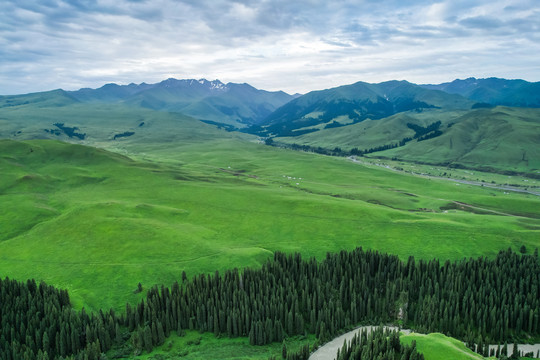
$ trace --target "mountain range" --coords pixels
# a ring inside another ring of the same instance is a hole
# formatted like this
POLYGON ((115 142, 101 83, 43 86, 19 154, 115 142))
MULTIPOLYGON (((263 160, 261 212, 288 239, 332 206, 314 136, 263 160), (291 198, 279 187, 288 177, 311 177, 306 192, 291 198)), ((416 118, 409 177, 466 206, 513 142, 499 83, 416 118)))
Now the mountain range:
POLYGON ((464 80, 457 79, 451 82, 434 85, 419 85, 427 89, 440 90, 448 93, 461 95, 475 101, 493 105, 499 105, 521 107, 540 107, 540 82, 531 83, 523 80, 510 80, 498 78, 477 79, 472 77, 464 80))
POLYGON ((111 142, 195 141, 206 136, 217 137, 256 135, 275 145, 331 154, 373 156, 500 171, 537 172, 540 167, 540 83, 493 78, 485 79, 470 78, 436 85, 418 85, 404 81, 389 81, 376 84, 361 82, 325 90, 313 91, 303 95, 290 95, 281 91, 271 92, 257 89, 247 84, 223 83, 218 80, 170 79, 154 84, 105 85, 97 89, 61 90, 22 95, 0 96, 0 138, 54 138, 102 145, 111 142))
POLYGON ((422 111, 426 109, 470 109, 475 102, 458 95, 449 94, 438 90, 430 90, 405 81, 390 81, 377 84, 372 84, 360 82, 326 90, 312 92, 291 101, 275 111, 261 123, 257 124, 258 133, 270 136, 295 136, 320 130, 322 128, 331 128, 354 124, 369 119, 375 120, 388 117, 398 113, 409 111, 422 111))
POLYGON ((170 78, 155 84, 131 84, 127 85, 107 84, 97 89, 84 88, 77 91, 67 92, 79 101, 87 103, 118 103, 161 111, 178 112, 203 120, 225 124, 240 128, 262 120, 282 105, 293 99, 294 97, 281 91, 271 92, 256 89, 250 85, 231 83, 223 84, 220 80, 209 81, 205 79, 189 79, 179 80, 170 78))

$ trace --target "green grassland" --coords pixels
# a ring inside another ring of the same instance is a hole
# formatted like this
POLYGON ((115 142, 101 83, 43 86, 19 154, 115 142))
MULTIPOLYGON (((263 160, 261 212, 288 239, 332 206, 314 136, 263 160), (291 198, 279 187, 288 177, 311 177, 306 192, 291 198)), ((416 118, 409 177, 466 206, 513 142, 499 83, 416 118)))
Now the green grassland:
POLYGON ((414 333, 407 335, 401 335, 400 339, 402 343, 409 345, 414 341, 416 341, 418 351, 424 354, 425 360, 445 360, 449 359, 458 360, 472 360, 493 359, 495 358, 486 358, 470 350, 460 341, 439 333, 422 334, 414 333))
POLYGON ((248 135, 221 131, 212 126, 178 113, 170 113, 141 108, 135 108, 120 104, 95 104, 77 103, 62 92, 54 92, 52 96, 47 97, 41 101, 35 100, 33 96, 21 103, 15 103, 10 106, 5 106, 0 98, 0 138, 21 140, 36 139, 54 139, 75 142, 92 146, 113 148, 123 142, 154 143, 168 143, 175 142, 184 144, 188 142, 198 142, 218 138, 248 138, 248 135), (77 133, 86 134, 84 141, 74 137, 70 138, 65 133, 55 134, 49 130, 59 130, 54 123, 63 123, 66 127, 78 127, 77 133), (115 135, 121 134, 126 132, 133 132, 131 136, 114 139, 115 135))
MULTIPOLYGON (((404 260, 411 255, 424 259, 456 260, 464 257, 493 256, 500 250, 510 247, 517 251, 524 244, 530 254, 540 243, 540 196, 464 184, 409 173, 442 175, 443 168, 398 161, 363 158, 359 164, 346 159, 293 151, 257 144, 253 136, 220 130, 183 115, 129 107, 116 104, 80 104, 63 91, 55 91, 51 94, 0 98, 0 139, 0 153, 0 275, 21 280, 34 278, 68 290, 75 307, 93 310, 110 307, 122 311, 125 302, 136 302, 145 295, 134 291, 140 281, 145 290, 155 284, 171 285, 185 270, 188 275, 247 266, 258 267, 276 251, 299 252, 322 259, 326 253, 362 247, 397 254, 404 260), (78 129, 87 136, 82 140, 48 132, 57 121, 78 129), (114 135, 134 131, 132 136, 114 139, 114 135), (385 168, 387 163, 394 168, 404 168, 402 172, 385 168)), ((188 359, 229 358, 264 359, 281 353, 281 343, 258 347, 249 346, 246 338, 222 340, 211 334, 188 332, 185 337, 171 336, 165 344, 140 359, 184 357, 188 359)), ((528 181, 529 186, 537 185, 533 179, 451 169, 454 178, 478 179, 499 184, 528 181)), ((381 132, 382 122, 367 120, 351 126, 381 132)), ((433 122, 427 111, 411 115, 424 126, 433 122)), ((391 122, 399 131, 410 115, 392 116, 391 122)), ((288 348, 294 349, 315 339, 289 339, 288 348)), ((455 111, 441 116, 444 123, 462 114, 455 111)), ((345 127, 323 131, 344 131, 345 127)), ((373 138, 373 144, 383 139, 373 138)))
POLYGON ((540 109, 530 109, 497 107, 492 109, 480 109, 466 114, 455 120, 455 124, 441 136, 414 144, 386 151, 384 156, 391 157, 396 157, 403 160, 433 163, 456 163, 468 167, 500 170, 508 170, 526 172, 532 172, 540 170, 540 149, 538 145, 540 141, 540 109))
MULTIPOLYGON (((217 338, 211 333, 201 333, 194 331, 187 331, 184 335, 180 337, 175 334, 171 334, 164 344, 153 350, 150 354, 144 353, 138 356, 133 356, 134 359, 148 360, 184 359, 188 360, 217 359, 224 360, 241 359, 266 360, 273 355, 281 359, 283 344, 276 342, 268 345, 260 346, 253 346, 249 344, 248 338, 217 338)), ((306 337, 294 337, 286 340, 285 344, 289 352, 296 352, 305 344, 312 344, 316 341, 313 335, 306 337)))
POLYGON ((468 111, 458 110, 447 111, 437 110, 412 111, 400 113, 384 119, 376 120, 366 120, 353 125, 326 129, 294 137, 276 138, 277 143, 306 145, 331 149, 338 147, 346 151, 356 148, 363 150, 385 145, 397 144, 404 138, 412 138, 416 132, 406 126, 409 122, 424 127, 436 121, 441 121, 440 131, 443 135, 423 141, 412 140, 404 145, 393 149, 372 153, 366 156, 375 157, 394 158, 412 163, 417 162, 440 165, 451 164, 474 169, 499 172, 509 171, 538 174, 540 170, 540 151, 538 146, 540 129, 540 109, 498 107, 490 109, 480 109, 468 111))
POLYGON ((76 307, 121 309, 126 301, 133 302, 144 295, 133 293, 140 281, 146 290, 155 283, 169 285, 185 271, 189 275, 246 266, 258 266, 276 251, 296 251, 322 259, 325 254, 359 246, 397 254, 404 259, 411 255, 426 259, 453 260, 471 256, 491 256, 508 247, 518 250, 524 244, 531 253, 537 245, 540 232, 540 198, 531 194, 504 193, 498 190, 465 185, 457 186, 449 181, 422 178, 375 167, 367 167, 342 159, 273 148, 233 138, 179 143, 115 142, 114 153, 90 147, 47 140, 19 142, 8 140, 0 141, 0 212, 3 226, 0 235, 0 275, 19 279, 36 278, 68 290, 76 307), (468 206, 454 206, 456 201, 468 206))
POLYGON ((439 120, 446 125, 461 115, 465 114, 468 110, 441 110, 425 109, 421 112, 411 111, 399 113, 391 116, 387 118, 374 120, 368 119, 352 125, 324 129, 324 124, 317 126, 322 130, 293 137, 277 137, 276 141, 287 144, 293 143, 317 147, 318 146, 329 149, 339 147, 349 152, 352 148, 357 148, 363 150, 397 142, 406 137, 412 137, 416 133, 405 125, 408 123, 414 123, 422 126, 426 126, 435 121, 439 120))
POLYGON ((375 155, 371 157, 358 157, 353 160, 365 166, 373 166, 382 167, 420 176, 429 176, 448 179, 457 182, 459 181, 472 182, 480 186, 484 186, 503 187, 508 186, 514 189, 540 193, 540 180, 526 176, 502 174, 493 172, 486 172, 463 168, 458 168, 446 166, 441 166, 393 160, 382 157, 380 158, 375 155))

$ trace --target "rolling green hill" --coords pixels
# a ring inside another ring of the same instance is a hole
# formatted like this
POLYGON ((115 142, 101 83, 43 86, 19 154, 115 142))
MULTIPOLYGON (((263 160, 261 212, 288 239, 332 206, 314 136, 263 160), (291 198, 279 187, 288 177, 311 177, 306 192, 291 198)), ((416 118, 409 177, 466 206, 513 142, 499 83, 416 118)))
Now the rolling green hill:
POLYGON ((540 140, 540 111, 536 109, 521 108, 497 107, 492 109, 460 110, 450 111, 432 110, 404 112, 379 120, 366 120, 360 123, 342 127, 325 129, 296 137, 275 138, 280 143, 306 145, 331 149, 338 147, 346 151, 353 149, 367 150, 385 145, 397 146, 389 150, 373 152, 367 156, 390 158, 412 162, 421 162, 449 166, 461 166, 499 172, 511 171, 536 174, 540 167, 540 153, 538 147, 540 140), (423 136, 428 138, 424 140, 422 136, 418 137, 414 126, 425 129, 431 124, 435 124, 436 130, 428 132, 423 136))
POLYGON ((406 146, 381 152, 381 156, 393 157, 409 161, 418 161, 435 164, 450 164, 487 170, 503 171, 507 170, 520 172, 537 173, 540 167, 540 111, 536 109, 497 107, 493 109, 483 109, 472 111, 453 120, 453 124, 450 128, 444 129, 442 135, 425 141, 408 143, 406 146))
POLYGON ((486 358, 470 350, 459 340, 449 337, 439 333, 422 334, 414 333, 407 335, 400 335, 400 341, 405 344, 410 345, 412 341, 416 341, 416 345, 419 352, 423 354, 426 360, 445 360, 449 359, 458 360, 482 360, 486 358))
POLYGON ((0 109, 24 106, 32 106, 37 108, 50 107, 60 107, 73 104, 79 102, 77 99, 64 90, 59 89, 45 92, 17 95, 0 96, 0 109))
POLYGON ((17 102, 11 101, 9 106, 4 104, 10 99, 0 100, 0 138, 27 140, 32 139, 54 139, 104 147, 113 147, 126 142, 148 143, 187 142, 195 142, 219 138, 248 138, 249 135, 227 132, 197 120, 178 113, 172 113, 128 106, 124 104, 108 104, 80 103, 62 91, 25 95, 16 97, 17 102))
POLYGON ((324 148, 331 149, 338 147, 349 152, 352 148, 367 149, 387 144, 394 144, 407 137, 414 137, 415 131, 406 125, 410 123, 425 127, 436 121, 441 121, 443 128, 455 119, 468 111, 464 110, 446 111, 434 109, 419 112, 415 111, 406 112, 402 112, 383 119, 374 120, 370 119, 365 120, 359 123, 338 127, 328 128, 298 136, 290 137, 278 137, 274 139, 280 143, 308 145, 315 147, 319 146, 324 148))
POLYGON ((455 184, 394 173, 385 169, 369 168, 340 159, 273 148, 234 139, 220 139, 194 142, 150 143, 125 142, 116 150, 131 154, 131 158, 89 147, 47 140, 20 142, 0 140, 0 213, 3 226, 0 235, 0 274, 18 279, 35 278, 66 289, 77 307, 102 308, 121 308, 126 301, 132 302, 142 296, 132 293, 140 281, 146 290, 153 284, 170 284, 186 271, 189 275, 246 266, 257 266, 275 251, 299 251, 306 256, 324 257, 326 253, 359 246, 395 253, 405 259, 411 254, 420 258, 459 259, 465 256, 493 255, 506 247, 535 249, 540 230, 538 197, 525 194, 505 194, 498 190, 463 185, 457 193, 455 184), (456 202, 469 204, 473 207, 455 206, 456 202))

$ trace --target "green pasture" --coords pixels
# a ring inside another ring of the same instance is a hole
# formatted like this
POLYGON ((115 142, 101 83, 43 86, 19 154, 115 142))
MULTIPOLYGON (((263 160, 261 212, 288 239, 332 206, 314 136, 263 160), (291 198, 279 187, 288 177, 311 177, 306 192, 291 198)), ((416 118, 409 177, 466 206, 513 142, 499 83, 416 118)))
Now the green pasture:
POLYGON ((387 159, 397 159, 411 163, 449 164, 491 172, 502 172, 509 171, 536 174, 540 171, 540 153, 538 141, 540 110, 536 109, 504 107, 500 106, 490 109, 481 109, 468 111, 454 110, 449 111, 433 110, 402 112, 384 119, 374 120, 369 119, 352 125, 326 129, 294 137, 276 138, 277 143, 306 145, 328 149, 340 148, 345 151, 349 151, 353 148, 363 150, 386 145, 395 145, 405 138, 412 138, 415 132, 406 125, 411 123, 425 127, 436 121, 441 121, 440 131, 443 135, 423 141, 412 140, 400 147, 368 154, 369 157, 383 157, 387 159))
POLYGON ((260 265, 276 251, 299 252, 322 259, 326 253, 361 247, 397 254, 405 260, 411 255, 425 259, 457 260, 464 257, 493 256, 500 250, 510 247, 517 251, 524 244, 530 253, 537 247, 540 236, 540 198, 534 195, 511 193, 469 185, 456 185, 447 181, 416 177, 377 167, 368 167, 343 159, 278 149, 235 139, 160 144, 126 141, 115 145, 115 153, 89 147, 47 140, 20 142, 0 140, 0 220, 0 275, 18 279, 35 278, 68 290, 75 307, 121 309, 126 302, 136 302, 143 294, 133 293, 140 281, 146 290, 155 284, 171 285, 185 270, 189 277, 197 273, 260 265), (452 206, 456 201, 467 205, 452 206))
MULTIPOLYGON (((249 339, 244 337, 238 338, 217 338, 214 334, 208 333, 201 333, 194 331, 186 331, 186 334, 180 337, 174 334, 167 338, 164 344, 156 348, 149 354, 145 352, 137 356, 132 356, 129 358, 145 360, 165 360, 170 359, 203 360, 211 359, 230 360, 235 359, 266 360, 273 355, 279 360, 282 355, 282 351, 283 343, 277 342, 262 346, 253 346, 249 344, 249 339)), ((312 345, 315 341, 315 337, 313 335, 306 337, 296 337, 285 339, 285 345, 288 352, 296 352, 306 344, 312 345)), ((112 350, 110 354, 115 353, 112 350)))
POLYGON ((407 335, 401 335, 400 339, 403 344, 410 345, 414 339, 416 342, 418 351, 424 354, 425 360, 446 360, 450 359, 455 360, 472 360, 495 359, 493 358, 486 358, 468 349, 461 341, 444 335, 439 333, 421 334, 414 333, 407 335))
MULTIPOLYGON (((361 122, 351 125, 324 129, 324 123, 316 127, 321 130, 293 137, 282 137, 276 138, 277 142, 289 144, 294 143, 302 145, 309 145, 315 147, 319 146, 328 149, 339 147, 346 151, 356 148, 362 150, 377 147, 383 145, 396 143, 406 137, 413 137, 415 132, 406 126, 407 123, 414 123, 423 126, 427 126, 435 121, 439 120, 446 125, 467 112, 467 110, 425 110, 421 112, 412 111, 399 113, 386 118, 377 120, 367 119, 361 122)), ((346 121, 337 118, 333 120, 346 124, 346 121)))

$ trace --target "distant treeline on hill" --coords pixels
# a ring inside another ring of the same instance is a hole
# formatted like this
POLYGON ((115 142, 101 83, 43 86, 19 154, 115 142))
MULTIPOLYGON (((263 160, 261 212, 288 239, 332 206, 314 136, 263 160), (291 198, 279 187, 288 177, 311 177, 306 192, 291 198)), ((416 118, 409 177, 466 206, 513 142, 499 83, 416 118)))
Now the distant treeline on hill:
MULTIPOLYGON (((325 148, 318 146, 302 145, 294 143, 288 144, 279 142, 274 142, 273 138, 268 138, 264 141, 266 145, 290 148, 294 150, 298 150, 317 153, 325 155, 336 156, 359 156, 376 152, 383 151, 403 146, 415 139, 419 142, 437 137, 443 134, 439 129, 442 121, 437 121, 425 127, 410 123, 407 123, 407 127, 416 132, 413 137, 406 137, 397 142, 378 146, 361 150, 356 147, 349 151, 343 150, 339 147, 332 149, 325 148)), ((328 128, 342 126, 335 121, 325 126, 328 128)))
POLYGON ((56 124, 52 124, 61 130, 69 137, 75 137, 81 139, 79 140, 84 140, 86 136, 86 133, 78 133, 77 130, 79 130, 78 127, 69 127, 64 125, 64 123, 54 123, 56 124))
POLYGON ((501 342, 540 335, 540 265, 537 249, 533 255, 519 255, 509 250, 501 252, 494 258, 465 259, 457 262, 417 261, 411 257, 404 263, 396 256, 358 249, 329 255, 320 263, 313 258, 305 260, 298 254, 277 253, 259 269, 230 270, 222 274, 200 274, 189 281, 183 273, 181 283, 175 282, 171 288, 155 287, 148 290, 146 298, 135 306, 127 304, 125 313, 118 316, 112 310, 89 315, 82 311, 75 311, 70 307, 67 292, 30 281, 22 283, 7 279, 0 282, 0 298, 2 330, 0 336, 0 359, 43 359, 48 358, 97 359, 100 353, 113 348, 113 356, 120 357, 151 350, 174 331, 181 335, 188 328, 230 337, 248 336, 251 344, 259 345, 282 341, 285 337, 309 333, 316 334, 319 342, 325 342, 344 330, 361 323, 401 322, 405 326, 428 332, 437 331, 463 340, 470 344, 501 342))

